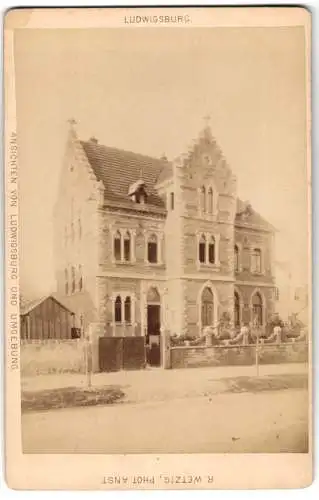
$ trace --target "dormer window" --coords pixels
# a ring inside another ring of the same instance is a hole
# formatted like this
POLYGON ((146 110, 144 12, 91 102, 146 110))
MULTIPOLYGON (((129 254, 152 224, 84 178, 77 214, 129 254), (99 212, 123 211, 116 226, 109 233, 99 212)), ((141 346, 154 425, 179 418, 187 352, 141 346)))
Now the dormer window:
POLYGON ((143 180, 140 180, 130 185, 128 192, 129 197, 133 200, 132 201, 138 204, 143 204, 147 202, 147 194, 145 184, 143 180))

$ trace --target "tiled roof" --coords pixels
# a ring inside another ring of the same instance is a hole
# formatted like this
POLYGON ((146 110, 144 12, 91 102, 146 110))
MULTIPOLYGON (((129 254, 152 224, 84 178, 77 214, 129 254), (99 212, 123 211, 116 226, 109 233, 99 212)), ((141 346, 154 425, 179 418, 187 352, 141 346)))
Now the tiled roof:
MULTIPOLYGON (((105 201, 113 203, 120 208, 130 207, 134 206, 134 210, 143 211, 153 210, 158 213, 165 212, 165 207, 164 202, 155 189, 156 184, 164 181, 170 178, 173 173, 172 164, 163 158, 159 159, 99 144, 96 140, 79 141, 98 180, 103 182, 105 189, 105 201), (145 183, 145 188, 147 195, 147 204, 143 205, 135 204, 128 194, 131 186, 142 181, 145 183)), ((274 228, 253 209, 248 202, 237 199, 236 223, 240 224, 257 226, 266 230, 274 230, 274 228)))
POLYGON ((155 185, 160 175, 164 175, 164 172, 171 170, 171 165, 167 161, 150 157, 135 153, 101 145, 93 141, 80 141, 85 152, 89 162, 98 180, 103 182, 105 189, 105 199, 109 201, 119 202, 123 207, 123 204, 130 206, 134 203, 128 196, 129 187, 136 182, 141 179, 145 182, 145 188, 148 196, 147 201, 147 207, 151 208, 153 206, 165 210, 164 202, 155 190, 155 185))
POLYGON ((245 201, 245 202, 238 198, 237 199, 236 216, 235 220, 235 224, 238 224, 248 226, 252 226, 260 228, 269 231, 273 231, 276 229, 257 212, 253 209, 249 202, 245 201))

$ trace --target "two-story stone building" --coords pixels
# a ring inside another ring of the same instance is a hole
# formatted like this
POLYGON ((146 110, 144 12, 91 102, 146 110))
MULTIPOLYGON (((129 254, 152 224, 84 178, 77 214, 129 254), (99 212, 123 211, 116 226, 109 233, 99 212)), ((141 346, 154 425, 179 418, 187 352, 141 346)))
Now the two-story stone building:
POLYGON ((102 145, 94 138, 88 141, 80 141, 72 125, 69 134, 54 217, 57 291, 59 295, 67 297, 73 310, 83 315, 85 324, 92 322, 97 323, 105 336, 121 336, 159 335, 164 329, 177 334, 201 335, 204 326, 216 324, 223 314, 227 313, 236 326, 254 321, 264 325, 268 316, 274 309, 274 282, 272 270, 274 228, 247 204, 237 198, 236 180, 208 126, 200 134, 192 149, 171 163, 166 158, 156 159, 102 145))

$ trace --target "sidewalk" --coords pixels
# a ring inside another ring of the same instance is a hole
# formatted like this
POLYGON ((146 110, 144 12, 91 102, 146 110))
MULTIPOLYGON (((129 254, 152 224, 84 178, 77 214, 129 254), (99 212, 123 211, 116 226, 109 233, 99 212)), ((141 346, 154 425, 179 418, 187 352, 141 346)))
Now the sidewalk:
MULTIPOLYGON (((164 370, 160 368, 149 368, 145 370, 133 371, 124 371, 108 373, 98 373, 92 375, 92 383, 93 387, 114 386, 120 386, 127 395, 130 401, 147 401, 166 400, 174 398, 198 396, 210 391, 213 384, 216 389, 218 381, 225 378, 244 377, 256 377, 256 366, 228 366, 226 367, 212 367, 171 370, 164 370)), ((22 378, 21 385, 23 391, 32 391, 70 387, 86 387, 87 381, 85 374, 57 374, 22 378)), ((305 374, 308 370, 308 364, 293 364, 259 365, 259 377, 287 374, 305 374)))

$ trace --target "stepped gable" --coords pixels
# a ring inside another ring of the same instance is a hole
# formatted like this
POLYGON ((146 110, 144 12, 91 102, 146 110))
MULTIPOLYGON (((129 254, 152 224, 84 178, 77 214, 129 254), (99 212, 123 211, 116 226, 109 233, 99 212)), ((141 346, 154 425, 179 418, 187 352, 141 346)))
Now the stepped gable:
POLYGON ((163 201, 154 188, 160 175, 165 177, 172 168, 170 163, 162 159, 158 159, 128 151, 102 145, 95 141, 90 141, 80 141, 90 164, 98 180, 103 182, 105 189, 105 200, 131 207, 134 204, 135 209, 141 209, 128 197, 129 188, 141 178, 141 172, 147 194, 147 203, 143 210, 147 207, 153 207, 161 210, 165 210, 165 206, 163 201))

